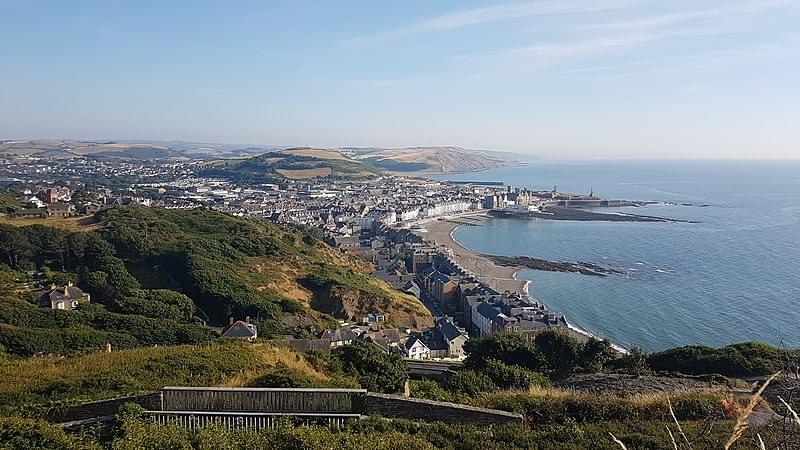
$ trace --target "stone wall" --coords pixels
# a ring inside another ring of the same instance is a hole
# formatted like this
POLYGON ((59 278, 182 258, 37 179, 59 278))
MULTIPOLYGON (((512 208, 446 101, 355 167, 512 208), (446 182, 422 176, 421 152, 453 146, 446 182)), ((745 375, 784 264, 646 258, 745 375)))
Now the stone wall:
POLYGON ((502 411, 468 406, 453 403, 407 398, 395 395, 372 393, 368 393, 366 403, 366 415, 373 415, 388 418, 417 419, 428 421, 438 421, 450 423, 469 423, 479 425, 510 424, 519 424, 523 423, 522 415, 502 411))
POLYGON ((162 402, 161 391, 134 396, 127 396, 92 402, 52 410, 45 416, 46 420, 57 423, 61 423, 85 420, 116 415, 120 407, 126 403, 134 403, 143 407, 148 410, 160 410, 162 402))

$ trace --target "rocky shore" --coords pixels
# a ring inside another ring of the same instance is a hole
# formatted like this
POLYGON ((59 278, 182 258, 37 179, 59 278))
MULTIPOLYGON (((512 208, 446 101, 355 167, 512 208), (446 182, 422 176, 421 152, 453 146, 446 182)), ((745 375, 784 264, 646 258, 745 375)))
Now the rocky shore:
POLYGON ((622 275, 624 272, 587 262, 566 262, 552 261, 521 256, 513 256, 482 255, 499 265, 510 267, 525 267, 535 270, 555 272, 569 272, 580 273, 584 275, 597 276, 603 277, 609 275, 622 275))

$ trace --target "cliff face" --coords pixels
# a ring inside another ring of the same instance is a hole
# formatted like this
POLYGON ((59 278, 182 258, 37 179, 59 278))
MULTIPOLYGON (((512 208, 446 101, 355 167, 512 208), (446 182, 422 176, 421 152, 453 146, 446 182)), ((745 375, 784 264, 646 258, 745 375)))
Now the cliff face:
POLYGON ((403 328, 420 329, 432 326, 433 320, 429 312, 420 306, 419 302, 416 298, 399 292, 395 295, 382 295, 332 283, 328 283, 313 289, 314 294, 311 305, 314 309, 348 321, 353 321, 372 313, 385 314, 389 324, 403 328))

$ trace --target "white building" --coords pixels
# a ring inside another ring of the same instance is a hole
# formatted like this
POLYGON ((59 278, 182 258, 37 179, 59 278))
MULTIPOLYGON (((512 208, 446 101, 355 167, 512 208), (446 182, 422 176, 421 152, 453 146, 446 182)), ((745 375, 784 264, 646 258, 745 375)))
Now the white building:
POLYGON ((411 359, 430 359, 430 355, 431 353, 429 347, 425 345, 420 337, 416 336, 410 336, 406 341, 404 345, 404 350, 407 357, 411 359))
POLYGON ((472 206, 471 202, 461 201, 453 201, 432 205, 424 208, 423 213, 424 217, 432 217, 444 215, 462 213, 470 210, 472 206))

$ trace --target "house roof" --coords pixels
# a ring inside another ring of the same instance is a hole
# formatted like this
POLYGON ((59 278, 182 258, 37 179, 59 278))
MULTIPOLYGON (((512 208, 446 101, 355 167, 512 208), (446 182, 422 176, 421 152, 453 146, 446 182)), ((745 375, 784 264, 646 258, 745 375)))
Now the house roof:
POLYGON ((451 341, 455 339, 460 336, 463 336, 463 334, 451 321, 444 319, 440 319, 437 324, 439 329, 443 336, 447 341, 451 341))
POLYGON ((400 343, 400 333, 398 329, 382 329, 375 331, 369 331, 368 336, 372 339, 384 339, 391 343, 400 343))
POLYGON ((411 335, 406 341, 404 345, 404 346, 406 350, 410 350, 416 343, 418 343, 423 346, 427 349, 428 347, 425 343, 420 337, 416 335, 411 335))
POLYGON ((477 312, 488 319, 492 319, 497 316, 500 311, 495 307, 485 302, 481 302, 477 308, 477 312))
POLYGON ((328 339, 332 342, 340 342, 351 341, 357 339, 357 335, 353 331, 348 328, 342 328, 334 330, 326 330, 321 334, 321 339, 328 339))
POLYGON ((85 296, 84 292, 79 288, 74 286, 60 286, 48 291, 47 296, 53 301, 63 300, 68 299, 75 299, 85 296))
POLYGON ((222 337, 245 338, 253 338, 257 336, 257 331, 255 325, 250 324, 246 322, 240 320, 232 324, 222 333, 222 337))

